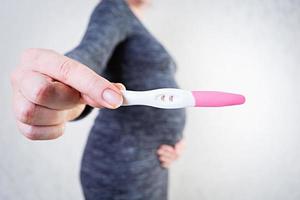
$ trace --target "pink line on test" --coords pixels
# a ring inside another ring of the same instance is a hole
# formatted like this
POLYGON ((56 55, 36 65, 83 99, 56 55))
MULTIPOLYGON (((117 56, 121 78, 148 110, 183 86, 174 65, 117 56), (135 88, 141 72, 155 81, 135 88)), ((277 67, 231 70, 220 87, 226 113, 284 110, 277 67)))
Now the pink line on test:
POLYGON ((239 105, 244 103, 245 101, 245 97, 242 95, 229 93, 212 91, 192 91, 192 93, 195 99, 195 107, 219 107, 226 106, 239 105))

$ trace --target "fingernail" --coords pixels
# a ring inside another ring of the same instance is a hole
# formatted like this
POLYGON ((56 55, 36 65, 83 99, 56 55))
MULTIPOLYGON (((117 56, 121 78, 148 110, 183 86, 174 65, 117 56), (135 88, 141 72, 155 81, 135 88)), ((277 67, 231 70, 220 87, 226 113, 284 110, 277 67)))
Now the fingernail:
POLYGON ((102 97, 103 99, 114 108, 116 108, 120 106, 122 104, 123 100, 122 96, 117 93, 113 90, 109 89, 105 89, 102 95, 102 97))

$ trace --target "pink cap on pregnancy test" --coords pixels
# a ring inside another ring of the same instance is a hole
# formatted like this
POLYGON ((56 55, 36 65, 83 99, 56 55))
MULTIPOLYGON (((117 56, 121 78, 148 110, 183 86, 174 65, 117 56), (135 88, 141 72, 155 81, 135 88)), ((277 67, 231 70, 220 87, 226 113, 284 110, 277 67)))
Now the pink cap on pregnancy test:
POLYGON ((213 91, 192 91, 195 101, 195 107, 217 107, 228 106, 239 105, 245 103, 245 97, 242 95, 230 93, 213 91))

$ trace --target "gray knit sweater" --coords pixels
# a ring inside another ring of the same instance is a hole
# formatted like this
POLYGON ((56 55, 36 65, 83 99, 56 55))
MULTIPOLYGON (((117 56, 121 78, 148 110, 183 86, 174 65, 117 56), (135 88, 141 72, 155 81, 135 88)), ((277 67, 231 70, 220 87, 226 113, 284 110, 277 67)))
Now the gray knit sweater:
MULTIPOLYGON (((85 198, 91 200, 167 200, 168 171, 160 167, 156 152, 157 148, 162 144, 174 144, 181 138, 185 122, 185 113, 183 109, 166 110, 143 106, 132 106, 128 107, 122 107, 115 110, 101 109, 90 132, 82 160, 81 173, 81 182, 85 198)), ((134 15, 124 0, 102 0, 95 9, 92 15, 86 32, 80 44, 66 55, 88 66, 102 76, 113 82, 119 82, 124 84, 128 90, 147 90, 166 87, 178 88, 173 76, 176 70, 175 63, 162 45, 157 41, 134 15)), ((82 117, 87 114, 90 109, 88 106, 82 117)))

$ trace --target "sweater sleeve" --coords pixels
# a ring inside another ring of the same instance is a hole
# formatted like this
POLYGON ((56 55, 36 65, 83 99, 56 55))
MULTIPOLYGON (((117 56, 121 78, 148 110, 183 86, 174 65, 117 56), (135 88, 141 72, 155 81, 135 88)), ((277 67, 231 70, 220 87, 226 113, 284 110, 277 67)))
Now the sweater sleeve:
MULTIPOLYGON (((96 7, 92 13, 87 29, 79 45, 69 52, 65 54, 66 56, 76 60, 87 66, 99 74, 103 71, 116 46, 121 42, 125 40, 127 36, 130 29, 129 19, 130 15, 129 12, 129 8, 126 3, 122 0, 102 0, 96 7)), ((86 106, 84 112, 75 120, 84 118, 87 115, 93 110, 90 106, 86 106)))
POLYGON ((91 15, 89 23, 86 31, 81 41, 78 46, 65 55, 80 62, 86 65, 92 69, 96 72, 100 74, 102 72, 115 48, 119 43, 126 39, 128 33, 130 28, 129 23, 128 7, 124 1, 125 0, 102 0, 96 7, 91 15))

